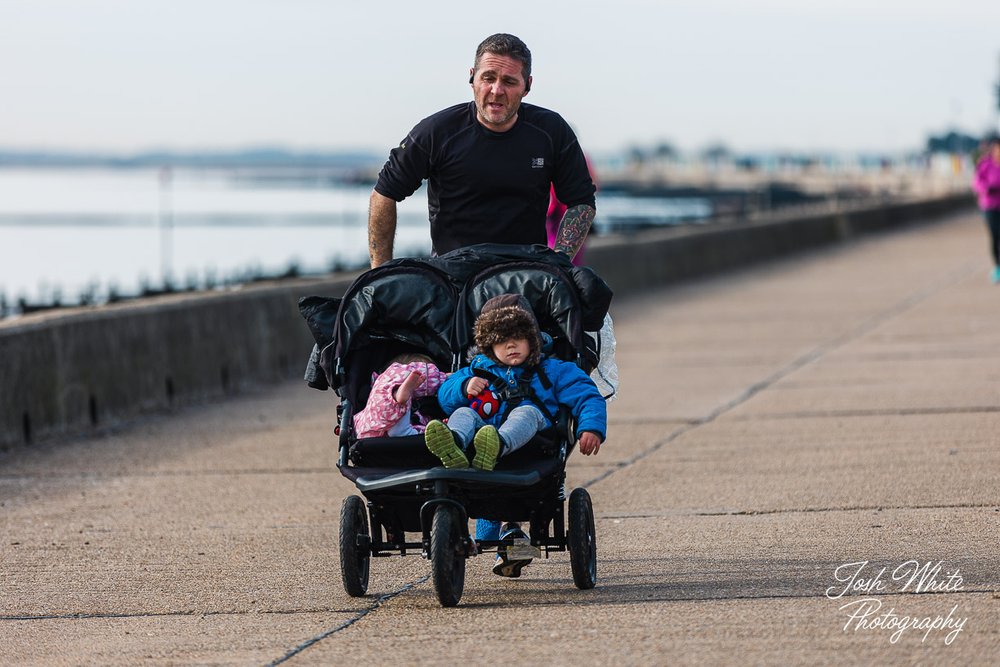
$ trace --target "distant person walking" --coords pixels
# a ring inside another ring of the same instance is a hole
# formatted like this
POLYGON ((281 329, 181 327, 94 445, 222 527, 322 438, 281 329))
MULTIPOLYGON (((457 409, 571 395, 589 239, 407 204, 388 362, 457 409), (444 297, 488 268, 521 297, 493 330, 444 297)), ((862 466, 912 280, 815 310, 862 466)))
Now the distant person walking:
POLYGON ((979 205, 983 212, 989 229, 992 257, 994 264, 992 279, 994 284, 1000 283, 1000 135, 992 135, 987 140, 987 146, 986 150, 976 165, 973 186, 978 196, 979 205))

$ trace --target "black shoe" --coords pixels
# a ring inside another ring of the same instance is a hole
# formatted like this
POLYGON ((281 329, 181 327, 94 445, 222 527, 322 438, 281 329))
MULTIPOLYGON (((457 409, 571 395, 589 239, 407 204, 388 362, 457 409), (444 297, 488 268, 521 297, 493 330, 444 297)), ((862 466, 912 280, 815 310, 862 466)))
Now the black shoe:
MULTIPOLYGON (((529 558, 513 559, 507 556, 507 545, 501 545, 494 565, 492 569, 493 573, 499 576, 511 578, 520 578, 522 568, 531 563, 533 559, 529 558)), ((527 540, 528 536, 515 522, 502 526, 500 540, 512 546, 516 540, 527 540)))

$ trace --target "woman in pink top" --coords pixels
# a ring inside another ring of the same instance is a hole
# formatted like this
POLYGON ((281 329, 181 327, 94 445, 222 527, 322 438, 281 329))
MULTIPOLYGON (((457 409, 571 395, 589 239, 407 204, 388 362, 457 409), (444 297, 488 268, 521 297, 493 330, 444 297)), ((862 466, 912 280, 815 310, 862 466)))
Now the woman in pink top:
MULTIPOLYGON (((554 187, 554 184, 550 184, 550 198, 546 221, 547 244, 550 248, 554 248, 559 227, 568 207, 557 198, 554 187)), ((571 261, 576 266, 584 266, 584 252, 586 245, 585 243, 571 261)), ((585 155, 586 162, 590 175, 596 187, 597 182, 595 173, 589 158, 585 155)))
POLYGON ((973 186, 978 196, 979 206, 983 210, 990 233, 992 258, 994 262, 992 277, 993 283, 1000 283, 1000 136, 994 135, 988 139, 987 149, 977 164, 973 186))

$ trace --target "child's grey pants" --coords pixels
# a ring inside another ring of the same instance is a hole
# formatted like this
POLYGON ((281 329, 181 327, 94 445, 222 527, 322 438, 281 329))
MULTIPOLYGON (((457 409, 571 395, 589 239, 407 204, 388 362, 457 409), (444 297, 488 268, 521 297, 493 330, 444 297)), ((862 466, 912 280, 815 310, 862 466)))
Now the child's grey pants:
MULTIPOLYGON (((525 444, 540 430, 548 425, 543 413, 535 406, 530 404, 523 404, 513 409, 501 425, 497 428, 503 445, 499 456, 508 455, 525 444)), ((487 424, 471 407, 460 407, 449 417, 447 425, 451 431, 455 433, 464 449, 468 448, 476 432, 487 424)))

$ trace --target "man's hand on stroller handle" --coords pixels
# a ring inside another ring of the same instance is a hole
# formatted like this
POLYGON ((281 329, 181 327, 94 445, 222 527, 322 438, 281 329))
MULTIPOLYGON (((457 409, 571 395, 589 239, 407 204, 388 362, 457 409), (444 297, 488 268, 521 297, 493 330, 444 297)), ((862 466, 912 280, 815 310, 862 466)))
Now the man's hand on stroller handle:
POLYGON ((477 377, 471 377, 466 385, 466 393, 470 398, 478 395, 489 386, 489 382, 485 378, 477 377))
POLYGON ((588 431, 581 432, 578 442, 578 447, 580 452, 585 455, 597 454, 599 451, 601 443, 600 437, 595 433, 588 431))

